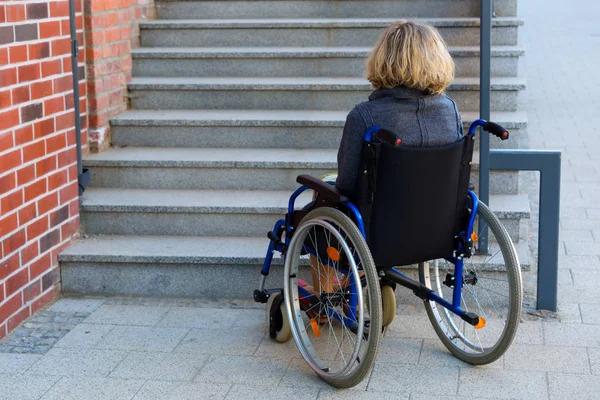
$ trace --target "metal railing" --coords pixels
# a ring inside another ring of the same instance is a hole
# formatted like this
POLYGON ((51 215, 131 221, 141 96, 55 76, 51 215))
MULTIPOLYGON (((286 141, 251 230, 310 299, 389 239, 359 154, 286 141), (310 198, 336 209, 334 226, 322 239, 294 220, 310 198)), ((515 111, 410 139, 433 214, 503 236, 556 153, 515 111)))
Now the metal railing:
MULTIPOLYGON (((489 170, 540 171, 540 188, 539 203, 540 207, 538 232, 537 289, 537 309, 557 311, 558 261, 561 153, 560 151, 538 150, 489 150, 489 135, 480 135, 479 198, 487 204, 489 200, 489 170)), ((481 0, 480 43, 480 119, 490 120, 491 72, 491 40, 493 9, 493 0, 481 0)), ((487 251, 487 227, 480 225, 479 246, 487 251)))

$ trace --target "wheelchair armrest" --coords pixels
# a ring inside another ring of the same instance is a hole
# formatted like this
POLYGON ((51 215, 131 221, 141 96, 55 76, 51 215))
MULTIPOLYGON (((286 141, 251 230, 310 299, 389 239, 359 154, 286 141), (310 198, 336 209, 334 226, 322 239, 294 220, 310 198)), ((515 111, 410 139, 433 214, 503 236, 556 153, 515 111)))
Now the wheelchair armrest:
POLYGON ((313 190, 328 200, 337 203, 343 203, 349 201, 347 197, 339 192, 335 187, 312 176, 308 175, 299 175, 295 181, 300 184, 309 188, 313 190))

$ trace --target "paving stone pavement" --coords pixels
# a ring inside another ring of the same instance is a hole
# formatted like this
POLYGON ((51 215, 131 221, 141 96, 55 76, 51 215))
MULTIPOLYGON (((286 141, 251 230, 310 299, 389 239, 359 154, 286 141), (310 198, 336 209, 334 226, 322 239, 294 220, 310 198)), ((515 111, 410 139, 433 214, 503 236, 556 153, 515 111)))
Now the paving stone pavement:
MULTIPOLYGON (((382 340, 382 348, 373 374, 355 389, 336 392, 316 378, 303 362, 293 342, 275 344, 266 337, 263 308, 249 301, 218 301, 191 299, 65 298, 33 316, 0 343, 0 399, 150 399, 173 400, 198 399, 378 399, 385 398, 419 400, 496 399, 600 399, 600 195, 600 135, 596 135, 600 124, 600 5, 597 1, 521 0, 519 14, 527 20, 521 36, 526 47, 523 69, 529 83, 520 108, 529 113, 528 142, 531 148, 562 149, 561 226, 559 313, 555 315, 530 313, 521 324, 516 342, 502 358, 488 367, 473 367, 454 359, 439 343, 420 306, 413 304, 399 305, 399 315, 382 340)), ((536 282, 533 271, 526 276, 526 283, 536 282)), ((530 191, 535 199, 534 184, 530 191)))

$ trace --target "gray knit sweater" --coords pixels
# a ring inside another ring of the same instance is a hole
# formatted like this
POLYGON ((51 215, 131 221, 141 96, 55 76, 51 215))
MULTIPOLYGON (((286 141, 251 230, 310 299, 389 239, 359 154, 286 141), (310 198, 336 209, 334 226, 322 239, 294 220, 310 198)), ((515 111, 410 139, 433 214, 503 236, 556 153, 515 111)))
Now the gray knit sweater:
POLYGON ((336 186, 340 191, 346 194, 352 194, 360 164, 361 151, 365 130, 373 125, 395 132, 402 140, 402 145, 430 147, 453 143, 461 139, 463 135, 462 121, 455 102, 445 95, 428 95, 418 90, 401 86, 393 88, 375 90, 369 97, 369 101, 357 104, 347 117, 338 153, 338 175, 336 186))

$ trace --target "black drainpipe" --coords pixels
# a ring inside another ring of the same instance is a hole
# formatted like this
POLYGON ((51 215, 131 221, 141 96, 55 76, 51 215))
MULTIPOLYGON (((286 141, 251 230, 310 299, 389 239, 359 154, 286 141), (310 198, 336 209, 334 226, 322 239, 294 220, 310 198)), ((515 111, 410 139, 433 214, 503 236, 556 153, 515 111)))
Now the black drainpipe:
POLYGON ((76 32, 75 0, 69 0, 69 10, 70 26, 72 69, 73 84, 74 106, 76 138, 77 162, 79 195, 82 195, 90 180, 89 170, 83 168, 82 163, 81 121, 80 110, 79 82, 78 71, 78 44, 76 32))

